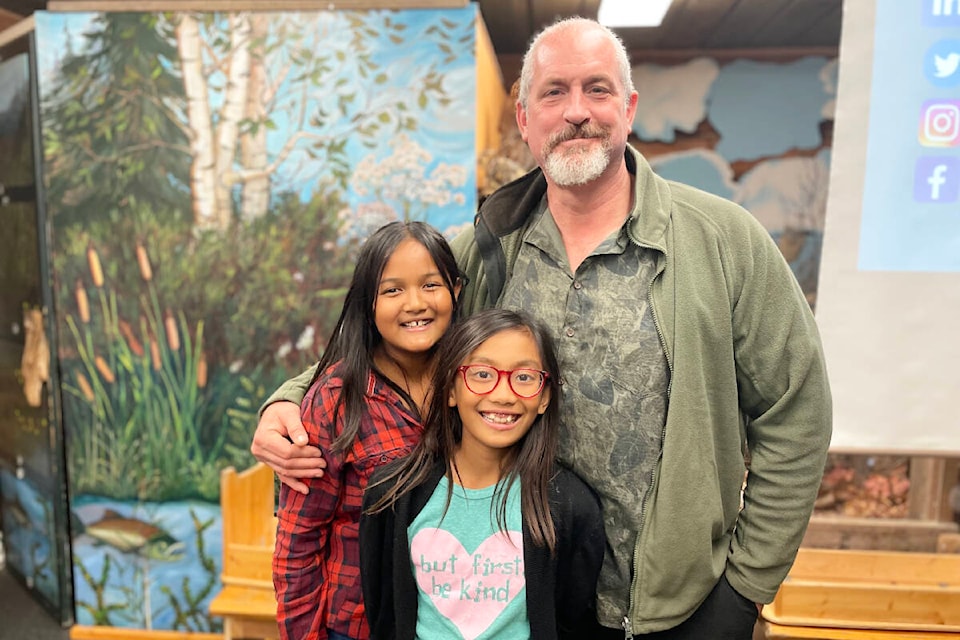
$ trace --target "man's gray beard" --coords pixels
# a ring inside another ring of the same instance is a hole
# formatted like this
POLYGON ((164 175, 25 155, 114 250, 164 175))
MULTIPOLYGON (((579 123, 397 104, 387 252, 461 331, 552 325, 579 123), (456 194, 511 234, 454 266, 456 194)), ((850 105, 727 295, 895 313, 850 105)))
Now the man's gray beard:
POLYGON ((547 154, 545 162, 544 171, 549 178, 558 185, 564 187, 581 186, 599 178, 609 164, 609 149, 607 141, 603 140, 601 145, 592 148, 586 151, 566 154, 555 149, 547 154))

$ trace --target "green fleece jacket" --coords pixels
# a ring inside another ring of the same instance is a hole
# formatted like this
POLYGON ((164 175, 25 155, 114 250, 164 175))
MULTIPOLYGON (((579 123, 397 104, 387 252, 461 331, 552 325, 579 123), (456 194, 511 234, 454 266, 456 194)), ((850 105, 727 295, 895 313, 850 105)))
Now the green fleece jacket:
MULTIPOLYGON (((642 515, 642 528, 636 540, 631 600, 625 614, 634 633, 647 633, 677 626, 697 608, 723 574, 740 594, 756 602, 770 602, 790 568, 806 528, 822 476, 831 434, 832 407, 823 354, 813 315, 793 275, 768 232, 744 209, 726 200, 657 176, 638 152, 628 146, 624 159, 635 178, 635 197, 639 211, 627 224, 631 241, 659 252, 657 273, 650 290, 651 304, 670 368, 669 402, 660 461, 645 502, 636 506, 642 515), (750 474, 741 499, 746 455, 750 474)), ((479 209, 474 226, 452 243, 459 263, 469 280, 460 298, 464 315, 496 303, 510 273, 530 216, 547 190, 542 173, 536 170, 492 194, 479 209)), ((283 385, 268 401, 302 399, 309 379, 307 372, 283 385)), ((573 428, 578 447, 610 447, 573 428)), ((602 502, 604 488, 595 486, 602 502)))

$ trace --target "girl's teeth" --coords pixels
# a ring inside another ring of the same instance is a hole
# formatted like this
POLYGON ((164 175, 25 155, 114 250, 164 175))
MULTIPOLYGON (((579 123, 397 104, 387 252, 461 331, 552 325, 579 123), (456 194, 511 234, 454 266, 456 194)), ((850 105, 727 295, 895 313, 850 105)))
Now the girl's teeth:
POLYGON ((518 416, 507 414, 500 414, 484 413, 483 416, 488 421, 500 424, 509 424, 515 422, 518 416))

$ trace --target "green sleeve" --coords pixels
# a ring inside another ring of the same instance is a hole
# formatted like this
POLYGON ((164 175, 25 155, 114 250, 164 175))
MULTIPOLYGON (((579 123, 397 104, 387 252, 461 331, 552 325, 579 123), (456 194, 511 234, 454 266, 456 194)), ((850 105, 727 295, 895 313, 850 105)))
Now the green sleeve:
POLYGON ((293 402, 299 405, 305 396, 311 382, 315 374, 317 365, 315 365, 294 377, 286 381, 264 402, 259 411, 261 416, 267 406, 276 402, 285 401, 293 402))
POLYGON ((474 229, 470 227, 458 235, 450 244, 458 264, 466 280, 459 297, 460 317, 466 317, 481 309, 486 308, 493 305, 487 300, 486 280, 484 274, 482 260, 475 240, 474 229))

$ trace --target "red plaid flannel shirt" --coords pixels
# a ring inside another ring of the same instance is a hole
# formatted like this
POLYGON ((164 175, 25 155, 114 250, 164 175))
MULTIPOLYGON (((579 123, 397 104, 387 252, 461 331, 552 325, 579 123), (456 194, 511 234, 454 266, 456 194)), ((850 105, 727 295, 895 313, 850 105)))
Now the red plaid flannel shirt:
POLYGON ((281 484, 276 545, 273 562, 273 577, 278 603, 278 621, 281 638, 285 640, 326 639, 328 629, 355 639, 367 639, 369 635, 360 582, 358 533, 363 491, 373 470, 388 461, 409 453, 422 434, 420 419, 403 403, 400 397, 379 375, 371 373, 365 397, 366 407, 361 419, 357 439, 347 452, 334 452, 330 444, 343 429, 342 411, 334 418, 333 409, 341 392, 342 380, 332 374, 335 365, 311 386, 302 404, 301 416, 311 445, 320 446, 327 464, 323 478, 305 479, 310 491, 306 496, 281 484))

